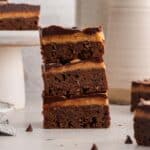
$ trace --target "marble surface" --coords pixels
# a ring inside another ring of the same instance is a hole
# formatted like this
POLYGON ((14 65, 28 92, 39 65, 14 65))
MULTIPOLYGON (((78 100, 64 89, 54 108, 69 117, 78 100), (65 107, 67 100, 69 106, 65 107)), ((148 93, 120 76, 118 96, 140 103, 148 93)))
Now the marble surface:
POLYGON ((133 139, 133 123, 132 121, 133 117, 129 110, 129 106, 114 106, 116 105, 111 106, 111 111, 112 123, 110 129, 80 129, 68 130, 70 129, 65 130, 61 129, 62 130, 56 129, 46 130, 42 128, 42 119, 41 108, 42 108, 41 104, 42 100, 40 98, 40 93, 28 93, 27 96, 28 101, 25 110, 18 110, 10 114, 9 115, 9 119, 11 124, 15 126, 17 130, 17 135, 13 137, 6 137, 0 136, 0 146, 2 150, 8 150, 12 149, 19 150, 19 149, 24 150, 34 150, 32 149, 41 150, 90 150, 93 143, 96 143, 100 150, 148 150, 149 148, 140 147, 136 145, 135 140, 133 145, 128 145, 124 144, 125 138, 126 140, 126 135, 130 135, 133 139), (32 133, 24 132, 29 123, 31 123, 34 129, 32 133))

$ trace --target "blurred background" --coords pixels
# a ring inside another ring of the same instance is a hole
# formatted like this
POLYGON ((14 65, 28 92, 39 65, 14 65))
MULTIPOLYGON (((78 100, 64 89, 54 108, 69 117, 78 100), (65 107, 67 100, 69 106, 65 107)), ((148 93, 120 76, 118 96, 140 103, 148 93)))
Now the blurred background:
MULTIPOLYGON (((149 60, 150 52, 150 16, 149 18, 150 10, 150 0, 128 0, 124 1, 120 0, 59 0, 61 1, 55 0, 8 0, 11 2, 41 4, 41 15, 40 24, 41 26, 52 25, 54 24, 69 27, 80 26, 78 27, 96 26, 103 25, 106 38, 105 60, 107 67, 107 72, 110 90, 110 95, 111 99, 119 99, 123 100, 128 103, 130 99, 130 85, 132 80, 142 79, 150 77, 150 58, 149 60)), ((23 49, 23 57, 25 69, 26 91, 28 100, 29 93, 34 93, 39 97, 42 91, 41 64, 40 47, 34 47, 26 49, 23 49)))

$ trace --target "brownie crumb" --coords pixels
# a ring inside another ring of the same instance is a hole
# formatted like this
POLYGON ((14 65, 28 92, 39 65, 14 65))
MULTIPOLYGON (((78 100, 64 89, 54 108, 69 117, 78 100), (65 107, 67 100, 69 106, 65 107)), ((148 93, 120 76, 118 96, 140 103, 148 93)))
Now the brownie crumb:
POLYGON ((32 132, 33 130, 32 125, 30 123, 26 130, 26 132, 32 132))
POLYGON ((93 150, 98 150, 98 146, 97 148, 96 144, 93 144, 92 148, 90 149, 93 150))
POLYGON ((125 144, 133 144, 133 142, 130 136, 128 134, 125 141, 125 144))

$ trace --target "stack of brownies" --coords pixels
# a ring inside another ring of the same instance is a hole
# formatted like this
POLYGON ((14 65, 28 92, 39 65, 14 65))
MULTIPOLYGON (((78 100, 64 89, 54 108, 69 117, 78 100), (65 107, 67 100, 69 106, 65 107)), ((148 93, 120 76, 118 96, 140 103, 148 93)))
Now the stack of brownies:
POLYGON ((44 83, 43 102, 44 128, 105 128, 109 127, 110 123, 109 104, 107 93, 108 88, 107 83, 105 69, 105 65, 103 61, 104 47, 104 37, 103 32, 101 27, 95 28, 88 28, 81 30, 76 29, 78 28, 66 28, 55 26, 48 26, 50 27, 40 28, 41 52, 44 64, 43 63, 42 71, 44 83))

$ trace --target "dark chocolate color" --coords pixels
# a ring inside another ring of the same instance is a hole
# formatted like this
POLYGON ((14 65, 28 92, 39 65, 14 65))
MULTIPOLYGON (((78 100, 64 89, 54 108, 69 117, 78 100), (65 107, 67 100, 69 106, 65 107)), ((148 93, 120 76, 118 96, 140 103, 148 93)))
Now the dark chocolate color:
POLYGON ((45 106, 43 112, 44 116, 44 128, 48 129, 51 128, 108 128, 110 125, 109 106, 90 105, 91 106, 81 106, 75 107, 77 106, 61 107, 53 107, 45 108, 45 106))
MULTIPOLYGON (((144 111, 146 113, 150 113, 150 105, 147 105, 141 102, 137 105, 136 109, 144 111)), ((150 100, 149 99, 149 101, 150 101, 150 100)))
POLYGON ((125 144, 133 144, 133 142, 130 136, 128 134, 125 141, 125 144))
POLYGON ((149 130, 150 126, 150 119, 138 118, 134 118, 134 134, 136 141, 138 145, 149 146, 150 146, 150 128, 149 130))
POLYGON ((96 144, 93 144, 91 150, 98 150, 98 148, 96 144))
POLYGON ((21 4, 9 3, 10 4, 0 5, 0 13, 4 13, 13 12, 11 13, 16 12, 27 12, 36 11, 40 11, 40 6, 38 5, 25 4, 21 4))
POLYGON ((33 125, 29 124, 26 130, 26 132, 32 132, 33 130, 32 126, 33 125))
POLYGON ((101 68, 103 69, 96 69, 82 70, 78 70, 60 73, 54 74, 49 73, 51 72, 43 72, 44 85, 45 91, 45 95, 50 96, 64 96, 68 98, 73 98, 79 96, 88 95, 94 93, 102 93, 106 92, 108 88, 107 86, 107 82, 106 78, 105 69, 101 68))
POLYGON ((149 88, 150 84, 150 79, 144 79, 146 80, 142 80, 134 81, 132 83, 132 87, 137 87, 143 85, 141 86, 147 87, 148 86, 149 88))
POLYGON ((69 35, 82 32, 88 35, 94 34, 98 32, 102 31, 102 27, 84 28, 86 29, 80 30, 76 28, 65 28, 58 26, 52 25, 54 26, 51 26, 43 28, 40 29, 41 35, 42 37, 46 36, 61 35, 65 35, 63 34, 68 35, 69 35))
POLYGON ((71 43, 65 43, 63 44, 53 43, 46 45, 42 45, 41 50, 42 48, 41 52, 43 60, 43 61, 45 64, 56 63, 62 64, 71 63, 69 62, 75 59, 78 59, 82 61, 83 60, 91 60, 96 61, 94 60, 103 61, 102 55, 104 54, 104 44, 100 42, 95 42, 81 41, 83 42, 71 43))
POLYGON ((31 18, 14 18, 4 19, 0 20, 0 30, 37 30, 38 28, 38 22, 39 18, 38 17, 35 17, 31 18))

